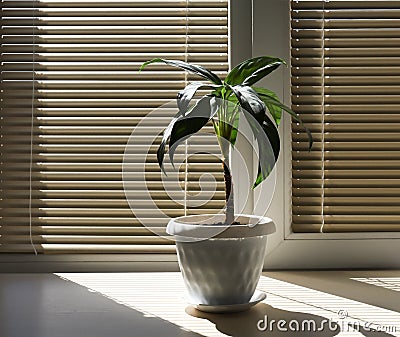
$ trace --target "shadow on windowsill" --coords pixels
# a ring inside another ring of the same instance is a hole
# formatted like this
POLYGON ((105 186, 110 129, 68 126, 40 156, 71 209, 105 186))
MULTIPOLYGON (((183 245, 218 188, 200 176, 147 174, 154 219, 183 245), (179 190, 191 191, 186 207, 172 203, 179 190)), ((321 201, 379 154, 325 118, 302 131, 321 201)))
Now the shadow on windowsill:
POLYGON ((337 336, 342 329, 346 329, 342 332, 348 332, 352 327, 360 336, 371 337, 385 337, 393 335, 384 332, 380 332, 373 330, 369 330, 359 326, 354 326, 344 327, 337 323, 328 321, 326 318, 315 315, 277 309, 264 303, 260 303, 249 310, 242 312, 226 314, 215 314, 202 312, 189 305, 185 310, 187 314, 197 318, 205 319, 213 323, 218 331, 229 336, 236 337, 259 337, 263 336, 286 337, 294 336, 299 337, 306 337, 318 335, 320 337, 337 336), (279 330, 278 325, 279 320, 286 323, 281 323, 279 330))
POLYGON ((201 312, 189 305, 186 309, 186 313, 194 317, 205 319, 213 323, 219 331, 229 336, 238 337, 281 336, 286 336, 307 337, 317 335, 321 337, 335 336, 340 332, 340 328, 338 324, 334 322, 330 322, 325 318, 320 316, 278 309, 264 303, 260 303, 249 310, 243 312, 227 314, 217 314, 201 312), (283 322, 278 325, 279 321, 283 322))

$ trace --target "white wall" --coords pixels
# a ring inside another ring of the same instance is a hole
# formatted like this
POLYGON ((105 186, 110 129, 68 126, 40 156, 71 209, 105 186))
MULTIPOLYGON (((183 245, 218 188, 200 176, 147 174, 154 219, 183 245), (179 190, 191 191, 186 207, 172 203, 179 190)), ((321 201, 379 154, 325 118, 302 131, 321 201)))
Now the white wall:
MULTIPOLYGON (((289 63, 290 51, 289 26, 289 0, 253 0, 253 39, 252 52, 253 56, 269 55, 282 58, 289 63)), ((273 250, 281 241, 285 227, 285 206, 287 207, 288 192, 290 192, 285 184, 288 184, 287 171, 290 166, 287 155, 290 154, 290 119, 284 115, 283 120, 279 128, 281 139, 281 152, 275 168, 277 174, 275 191, 271 205, 266 215, 274 220, 276 225, 277 231, 271 238, 269 242, 269 251, 273 250)), ((263 80, 259 84, 276 92, 280 98, 285 104, 290 106, 290 71, 289 67, 281 67, 263 80)), ((259 192, 256 189, 256 199, 259 192)))

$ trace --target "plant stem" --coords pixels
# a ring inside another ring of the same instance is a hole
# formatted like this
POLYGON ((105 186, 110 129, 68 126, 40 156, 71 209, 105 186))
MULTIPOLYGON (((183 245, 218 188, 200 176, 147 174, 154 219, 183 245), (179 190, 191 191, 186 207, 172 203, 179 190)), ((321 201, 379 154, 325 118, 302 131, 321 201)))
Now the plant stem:
POLYGON ((230 159, 228 159, 224 158, 222 162, 223 166, 224 175, 225 189, 225 199, 226 203, 225 216, 225 223, 229 225, 231 225, 234 221, 234 198, 233 185, 232 176, 229 167, 229 163, 226 161, 230 159))
POLYGON ((233 181, 230 169, 230 152, 231 150, 229 140, 231 136, 232 129, 231 124, 226 123, 229 121, 229 111, 228 102, 225 95, 227 93, 223 92, 221 98, 223 103, 218 112, 218 119, 217 123, 213 118, 212 121, 221 151, 222 157, 222 163, 224 175, 226 208, 225 209, 225 224, 231 225, 234 221, 234 196, 233 181))

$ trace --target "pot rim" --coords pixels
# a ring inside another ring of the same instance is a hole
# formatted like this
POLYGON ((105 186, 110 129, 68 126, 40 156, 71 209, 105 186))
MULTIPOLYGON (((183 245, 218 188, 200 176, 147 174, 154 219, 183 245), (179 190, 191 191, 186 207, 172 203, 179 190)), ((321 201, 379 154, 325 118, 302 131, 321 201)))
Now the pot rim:
POLYGON ((225 214, 203 214, 201 215, 197 215, 183 216, 171 219, 167 226, 167 233, 175 236, 176 241, 198 241, 213 238, 241 238, 262 236, 274 233, 276 230, 274 222, 270 218, 262 216, 242 214, 235 215, 235 221, 240 222, 240 224, 227 225, 216 225, 216 223, 224 222, 225 214))

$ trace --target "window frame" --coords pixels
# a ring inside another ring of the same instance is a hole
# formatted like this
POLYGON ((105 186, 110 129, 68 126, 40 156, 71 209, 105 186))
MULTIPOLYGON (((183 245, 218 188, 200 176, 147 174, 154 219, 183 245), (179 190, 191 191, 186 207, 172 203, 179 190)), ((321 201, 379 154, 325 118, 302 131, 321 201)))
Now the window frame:
MULTIPOLYGON (((327 269, 350 268, 400 268, 400 262, 396 256, 400 250, 400 233, 293 233, 291 228, 291 122, 286 115, 280 128, 282 144, 281 155, 276 167, 279 173, 273 201, 266 215, 275 220, 277 231, 269 240, 264 268, 269 269, 327 269)), ((253 32, 262 31, 266 32, 278 30, 288 38, 284 41, 280 40, 278 36, 273 34, 263 35, 264 40, 262 44, 259 37, 253 36, 253 55, 269 53, 284 58, 288 63, 288 67, 283 71, 284 75, 280 83, 272 81, 267 86, 274 89, 282 96, 286 104, 290 106, 290 0, 269 0, 268 5, 269 11, 266 5, 262 0, 254 0, 254 16, 253 32), (265 46, 271 47, 266 50, 265 46)))

